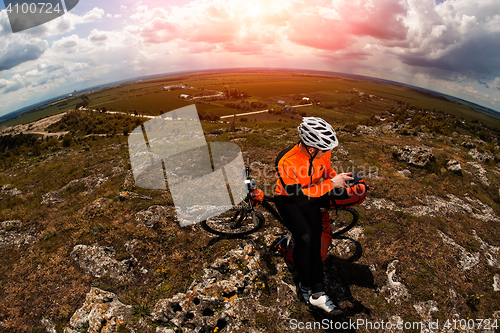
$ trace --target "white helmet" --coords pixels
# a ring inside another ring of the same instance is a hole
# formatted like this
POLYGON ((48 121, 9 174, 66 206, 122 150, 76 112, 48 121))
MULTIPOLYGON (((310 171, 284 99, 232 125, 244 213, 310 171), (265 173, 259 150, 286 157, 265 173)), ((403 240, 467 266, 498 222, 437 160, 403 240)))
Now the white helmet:
POLYGON ((304 144, 308 146, 313 147, 320 150, 330 150, 338 145, 338 141, 334 130, 331 125, 324 120, 320 118, 316 117, 303 117, 302 123, 298 126, 298 130, 299 136, 304 144))

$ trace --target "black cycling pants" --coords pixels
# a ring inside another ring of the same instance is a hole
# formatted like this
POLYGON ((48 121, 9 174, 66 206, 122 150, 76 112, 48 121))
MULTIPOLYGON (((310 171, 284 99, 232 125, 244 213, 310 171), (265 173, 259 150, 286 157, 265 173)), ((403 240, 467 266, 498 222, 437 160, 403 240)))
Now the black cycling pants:
POLYGON ((286 196, 275 196, 275 201, 278 211, 283 219, 285 225, 291 232, 295 242, 293 253, 294 264, 297 271, 299 282, 305 287, 312 288, 313 293, 324 291, 324 281, 323 264, 321 256, 321 239, 322 229, 321 200, 315 200, 303 205, 299 205, 293 198, 286 196))

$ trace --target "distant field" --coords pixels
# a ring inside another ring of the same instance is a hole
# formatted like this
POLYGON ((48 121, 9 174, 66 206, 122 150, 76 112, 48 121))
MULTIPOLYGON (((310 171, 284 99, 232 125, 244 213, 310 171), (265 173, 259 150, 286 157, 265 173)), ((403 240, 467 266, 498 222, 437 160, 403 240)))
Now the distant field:
MULTIPOLYGON (((304 107, 296 110, 312 115, 322 116, 336 122, 349 122, 365 119, 397 107, 398 103, 405 103, 417 109, 426 109, 440 111, 470 120, 476 119, 489 125, 500 128, 500 119, 475 111, 471 107, 417 91, 408 87, 398 86, 371 80, 353 79, 320 73, 316 74, 286 71, 260 70, 230 72, 203 72, 159 77, 149 80, 141 80, 88 93, 90 100, 89 108, 104 108, 115 111, 135 111, 149 115, 156 115, 194 103, 195 101, 178 98, 180 94, 195 95, 203 94, 207 95, 214 91, 237 90, 249 94, 248 102, 257 101, 267 104, 269 108, 278 108, 277 100, 284 100, 290 105, 297 105, 305 96, 321 104, 316 106, 304 107), (163 91, 163 86, 183 84, 194 88, 169 91, 163 91)), ((1 125, 8 126, 23 122, 28 122, 74 108, 77 103, 81 102, 81 98, 75 97, 64 102, 49 106, 42 110, 28 114, 1 125)), ((228 102, 237 103, 242 101, 234 100, 202 101, 196 100, 198 111, 221 116, 245 112, 240 110, 227 107, 228 102)), ((251 120, 263 117, 250 117, 251 120)))
POLYGON ((160 114, 160 110, 169 111, 192 104, 193 102, 183 99, 177 97, 181 94, 192 94, 197 90, 181 89, 183 90, 167 91, 160 91, 156 93, 152 93, 141 95, 125 95, 121 96, 116 100, 101 101, 97 104, 91 103, 89 107, 96 107, 100 108, 104 107, 108 110, 121 111, 131 111, 136 110, 139 112, 144 112, 151 115, 156 115, 160 114))

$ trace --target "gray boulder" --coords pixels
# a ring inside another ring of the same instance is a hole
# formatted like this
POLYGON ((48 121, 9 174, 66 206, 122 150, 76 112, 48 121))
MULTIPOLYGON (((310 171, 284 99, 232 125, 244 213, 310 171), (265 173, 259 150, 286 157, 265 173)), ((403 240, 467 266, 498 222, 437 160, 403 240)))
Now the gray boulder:
POLYGON ((479 152, 476 148, 474 148, 469 151, 469 155, 476 160, 481 161, 489 161, 494 159, 494 156, 488 151, 484 151, 483 153, 479 152))
POLYGON ((296 302, 295 288, 285 282, 279 277, 286 268, 283 264, 277 266, 278 270, 276 275, 268 275, 259 249, 253 242, 249 241, 238 248, 230 251, 222 258, 217 259, 212 265, 204 269, 203 278, 195 280, 185 293, 179 293, 170 298, 158 301, 153 310, 152 319, 161 327, 176 327, 176 331, 188 332, 213 331, 242 332, 247 330, 244 323, 254 321, 258 313, 276 318, 276 325, 284 327, 288 324, 291 305, 296 302), (273 299, 269 304, 264 301, 268 297, 273 299))
POLYGON ((461 166, 459 162, 455 160, 449 160, 446 165, 447 171, 460 175, 462 175, 462 170, 461 166))
POLYGON ((19 220, 12 221, 6 221, 0 222, 0 248, 5 247, 11 246, 15 246, 19 247, 25 245, 31 245, 35 243, 37 235, 33 228, 28 228, 28 230, 22 230, 23 223, 19 220))
POLYGON ((69 327, 64 328, 64 333, 68 333, 81 332, 85 329, 85 332, 117 332, 128 324, 132 316, 133 310, 132 306, 126 305, 120 302, 117 296, 113 293, 96 288, 91 288, 90 292, 86 295, 86 299, 83 305, 73 315, 70 320, 69 327))
POLYGON ((410 165, 422 168, 430 163, 435 160, 435 156, 433 154, 429 149, 421 147, 414 147, 406 146, 399 149, 395 152, 395 157, 402 161, 406 162, 410 165))
POLYGON ((462 142, 462 144, 461 145, 466 148, 471 149, 476 148, 476 145, 474 143, 470 142, 462 142))
POLYGON ((90 246, 86 245, 76 245, 71 253, 71 256, 76 263, 88 274, 95 277, 100 277, 107 276, 120 281, 132 278, 134 267, 138 266, 137 260, 132 255, 130 258, 120 261, 116 260, 114 248, 106 247, 95 244, 90 246))

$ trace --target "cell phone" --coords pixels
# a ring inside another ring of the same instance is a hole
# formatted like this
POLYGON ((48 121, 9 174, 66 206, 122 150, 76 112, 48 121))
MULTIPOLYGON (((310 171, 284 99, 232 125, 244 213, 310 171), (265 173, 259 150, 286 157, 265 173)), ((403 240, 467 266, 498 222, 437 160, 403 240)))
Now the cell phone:
POLYGON ((350 185, 356 184, 360 182, 363 178, 362 174, 359 172, 357 173, 352 175, 352 177, 355 179, 351 180, 349 180, 346 182, 350 185))

